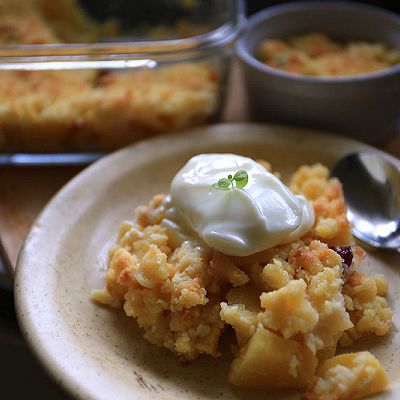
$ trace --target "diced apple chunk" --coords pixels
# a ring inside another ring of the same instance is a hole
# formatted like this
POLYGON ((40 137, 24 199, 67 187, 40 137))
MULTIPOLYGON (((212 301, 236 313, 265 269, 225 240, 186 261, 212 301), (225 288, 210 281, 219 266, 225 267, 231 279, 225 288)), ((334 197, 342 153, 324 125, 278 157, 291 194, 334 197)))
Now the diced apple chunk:
POLYGON ((254 333, 257 326, 258 320, 257 316, 261 308, 259 296, 261 292, 257 288, 250 286, 244 286, 236 288, 232 288, 226 295, 229 304, 221 303, 221 311, 220 315, 222 320, 229 324, 234 328, 239 346, 243 347, 254 333))
POLYGON ((313 378, 317 363, 315 356, 304 346, 293 340, 283 338, 271 332, 259 325, 256 331, 245 347, 241 349, 238 357, 233 362, 231 366, 229 377, 230 382, 238 386, 247 387, 270 388, 302 388, 307 386, 313 378))
POLYGON ((305 395, 305 399, 310 400, 355 400, 384 390, 388 383, 388 378, 383 368, 380 363, 371 353, 364 351, 365 352, 350 353, 336 356, 325 361, 318 370, 318 378, 312 392, 305 395))
POLYGON ((244 304, 239 304, 229 305, 223 302, 222 301, 221 306, 220 316, 223 321, 229 324, 234 328, 238 344, 241 347, 245 345, 254 333, 257 325, 257 314, 251 311, 245 309, 244 304))

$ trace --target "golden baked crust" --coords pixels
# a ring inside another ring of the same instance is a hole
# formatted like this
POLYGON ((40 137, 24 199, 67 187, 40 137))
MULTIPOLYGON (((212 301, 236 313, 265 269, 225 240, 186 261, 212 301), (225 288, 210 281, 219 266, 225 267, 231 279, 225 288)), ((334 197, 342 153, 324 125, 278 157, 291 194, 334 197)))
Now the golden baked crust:
POLYGON ((317 76, 341 76, 362 74, 377 71, 388 68, 400 62, 400 53, 394 50, 390 49, 385 45, 381 43, 350 42, 346 44, 335 41, 324 34, 318 33, 312 33, 292 37, 287 40, 277 39, 266 39, 261 42, 259 48, 259 57, 261 61, 267 65, 287 72, 306 75, 317 76))
POLYGON ((111 20, 101 24, 97 23, 90 19, 78 5, 75 0, 59 0, 55 1, 47 0, 0 0, 0 45, 21 44, 41 44, 93 42, 105 35, 110 35, 115 34, 117 30, 116 22, 111 20))
MULTIPOLYGON (((28 152, 90 150, 111 150, 152 135, 170 132, 198 125, 207 121, 216 114, 218 103, 218 67, 210 62, 187 62, 169 66, 150 69, 115 71, 108 70, 0 71, 0 149, 4 151, 24 151, 28 152)), ((112 35, 116 28, 111 22, 104 25, 95 24, 78 8, 73 0, 50 1, 46 0, 0 0, 0 45, 23 44, 46 44, 94 41, 103 36, 112 35)))
MULTIPOLYGON (((308 388, 308 398, 315 400, 324 383, 315 384, 317 369, 334 356, 337 345, 349 345, 366 333, 384 335, 390 331, 392 314, 385 298, 387 283, 383 276, 367 277, 359 269, 366 252, 352 243, 341 186, 338 180, 329 178, 327 169, 319 164, 302 167, 293 175, 290 186, 293 191, 304 194, 312 203, 316 217, 313 229, 299 240, 246 257, 231 257, 210 249, 197 247, 188 241, 178 246, 173 236, 162 224, 164 195, 156 195, 147 206, 138 207, 136 222, 124 222, 120 228, 118 243, 111 253, 106 279, 106 290, 93 293, 93 299, 109 305, 124 308, 127 315, 136 318, 147 340, 176 352, 181 359, 192 360, 202 353, 218 356, 218 340, 224 326, 232 326, 236 335, 236 357, 231 366, 229 378, 234 385, 269 388, 308 388), (352 261, 346 256, 351 251, 352 261)), ((360 368, 358 361, 347 365, 348 370, 360 368)), ((356 393, 349 385, 347 393, 356 393)), ((349 379, 348 385, 358 381, 349 379)))
POLYGON ((208 64, 198 63, 186 63, 160 69, 129 72, 119 75, 100 76, 94 71, 39 71, 13 71, 1 72, 0 87, 0 100, 4 100, 0 109, 0 146, 4 149, 14 149, 30 151, 38 151, 46 149, 49 151, 78 149, 83 150, 108 150, 117 148, 138 139, 159 133, 165 133, 202 123, 214 113, 217 105, 217 77, 208 64))

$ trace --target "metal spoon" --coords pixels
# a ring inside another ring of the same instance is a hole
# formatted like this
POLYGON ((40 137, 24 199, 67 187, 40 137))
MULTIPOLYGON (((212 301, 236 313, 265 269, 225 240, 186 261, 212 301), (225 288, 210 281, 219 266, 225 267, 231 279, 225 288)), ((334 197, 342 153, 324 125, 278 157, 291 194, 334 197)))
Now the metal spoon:
POLYGON ((332 175, 338 177, 342 184, 345 197, 348 207, 348 217, 353 226, 353 234, 361 240, 375 247, 400 251, 400 171, 394 164, 376 153, 367 151, 348 154, 338 161, 332 170, 332 175))

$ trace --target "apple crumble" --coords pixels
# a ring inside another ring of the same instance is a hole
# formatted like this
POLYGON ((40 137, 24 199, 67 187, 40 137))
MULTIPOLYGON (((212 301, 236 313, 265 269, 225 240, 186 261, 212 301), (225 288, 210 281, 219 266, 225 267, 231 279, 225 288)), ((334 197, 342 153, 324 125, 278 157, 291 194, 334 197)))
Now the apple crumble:
POLYGON ((305 399, 354 399, 383 390, 388 382, 386 373, 377 359, 368 352, 351 353, 335 356, 338 346, 350 346, 365 334, 386 335, 391 329, 392 312, 386 300, 387 282, 383 275, 367 276, 362 271, 362 261, 366 255, 363 249, 353 243, 340 181, 330 177, 328 169, 319 164, 299 168, 292 177, 289 186, 293 193, 302 194, 312 205, 315 215, 314 226, 299 239, 247 256, 229 256, 206 246, 200 246, 190 241, 179 243, 173 233, 162 224, 165 214, 165 194, 156 195, 148 205, 136 208, 136 222, 125 221, 121 224, 117 245, 110 251, 105 290, 93 291, 92 298, 101 303, 118 308, 122 307, 128 316, 136 319, 148 341, 173 351, 183 361, 192 361, 202 353, 215 357, 219 355, 218 341, 223 329, 231 328, 235 331, 234 359, 230 367, 229 380, 232 384, 244 387, 302 389, 305 399))
POLYGON ((312 33, 292 37, 286 40, 280 39, 264 39, 259 46, 259 59, 268 66, 292 73, 313 76, 340 76, 364 74, 385 69, 400 63, 400 53, 381 43, 374 43, 357 41, 341 42, 332 39, 324 34, 318 33, 312 33))
MULTIPOLYGON (((49 151, 112 150, 148 136, 170 132, 202 124, 213 118, 218 110, 219 96, 219 67, 210 57, 208 61, 185 62, 153 68, 115 70, 99 69, 77 70, 23 70, 0 71, 0 147, 1 151, 38 152, 49 151)), ((94 42, 101 37, 110 37, 115 34, 117 28, 113 20, 100 25, 89 19, 73 0, 61 0, 56 2, 47 0, 0 0, 0 46, 32 44, 44 45, 51 44, 94 42)))

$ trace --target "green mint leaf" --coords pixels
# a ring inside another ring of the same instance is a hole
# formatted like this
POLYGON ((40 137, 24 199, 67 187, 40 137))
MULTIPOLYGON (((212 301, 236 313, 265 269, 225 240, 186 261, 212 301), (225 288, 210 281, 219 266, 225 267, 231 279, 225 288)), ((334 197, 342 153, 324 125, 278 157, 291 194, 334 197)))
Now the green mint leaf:
POLYGON ((217 183, 219 189, 224 190, 229 190, 231 183, 230 179, 222 178, 217 183))
POLYGON ((246 179, 248 179, 248 175, 246 171, 244 170, 238 170, 240 171, 236 172, 233 178, 236 181, 240 181, 246 179))
POLYGON ((245 187, 248 182, 248 175, 246 171, 242 170, 241 170, 236 173, 235 174, 233 178, 236 182, 236 188, 240 188, 241 189, 245 187))
POLYGON ((212 183, 212 187, 220 190, 229 190, 235 188, 235 187, 241 189, 245 187, 248 182, 248 175, 246 171, 245 170, 241 170, 237 172, 236 172, 234 176, 233 177, 230 173, 227 178, 223 178, 221 179, 217 182, 213 184, 212 183), (233 183, 235 180, 235 184, 233 183))
POLYGON ((236 184, 236 188, 241 189, 243 189, 246 185, 248 182, 247 178, 246 180, 241 181, 237 181, 236 184))

